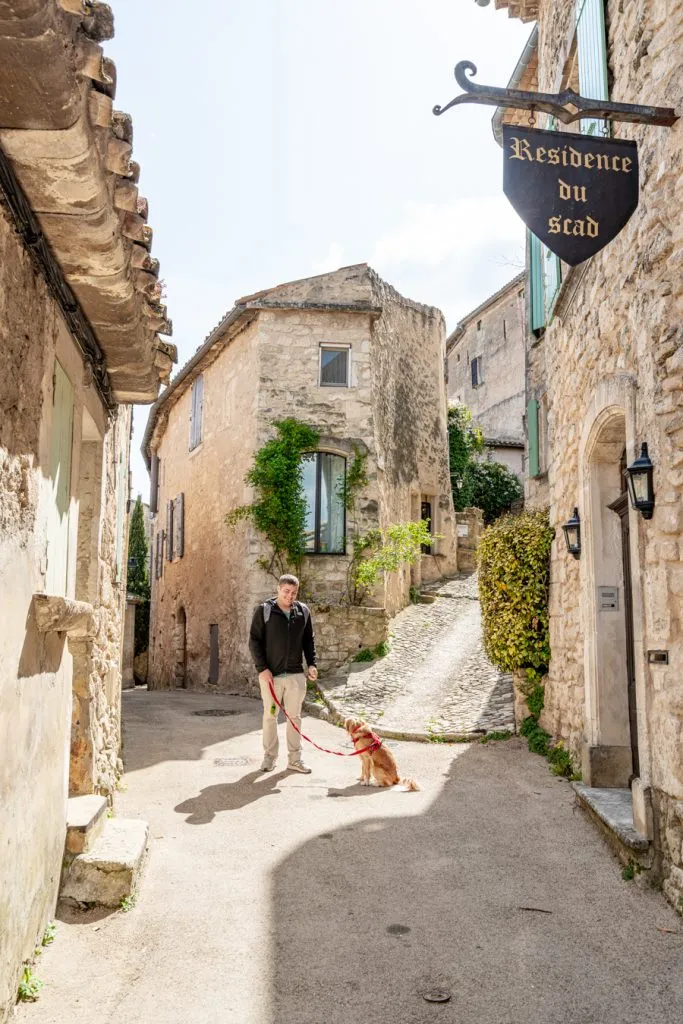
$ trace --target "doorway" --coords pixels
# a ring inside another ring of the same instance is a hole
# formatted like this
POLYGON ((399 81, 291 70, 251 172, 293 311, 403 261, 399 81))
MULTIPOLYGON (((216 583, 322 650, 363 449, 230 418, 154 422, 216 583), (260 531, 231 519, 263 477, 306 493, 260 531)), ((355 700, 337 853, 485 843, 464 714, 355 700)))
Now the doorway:
POLYGON ((174 634, 175 662, 174 680, 176 688, 187 688, 187 623, 185 609, 180 607, 176 615, 174 634))

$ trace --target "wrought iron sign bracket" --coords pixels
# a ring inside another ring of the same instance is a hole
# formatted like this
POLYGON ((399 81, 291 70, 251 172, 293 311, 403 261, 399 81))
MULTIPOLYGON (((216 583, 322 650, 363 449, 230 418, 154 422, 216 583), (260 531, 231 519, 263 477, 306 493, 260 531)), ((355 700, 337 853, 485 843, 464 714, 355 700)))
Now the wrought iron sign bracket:
POLYGON ((569 88, 558 94, 549 94, 481 85, 472 82, 468 74, 472 77, 478 72, 476 66, 469 61, 460 61, 455 68, 455 79, 465 93, 456 97, 443 107, 436 105, 433 109, 434 115, 439 116, 452 107, 467 103, 544 112, 552 115, 565 124, 570 124, 581 119, 590 117, 602 120, 615 121, 670 127, 679 119, 674 108, 649 106, 621 103, 613 103, 582 97, 569 88))

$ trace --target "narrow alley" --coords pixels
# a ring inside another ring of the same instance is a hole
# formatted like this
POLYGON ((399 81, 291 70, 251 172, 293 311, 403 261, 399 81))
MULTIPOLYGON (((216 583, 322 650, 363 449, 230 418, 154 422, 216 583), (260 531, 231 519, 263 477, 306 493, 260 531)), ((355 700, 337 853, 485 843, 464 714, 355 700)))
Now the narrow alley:
MULTIPOLYGON (((101 1024, 217 1024, 346 1024, 351 1020, 496 1024, 653 1024, 680 1018, 683 1007, 683 939, 679 919, 658 893, 622 879, 619 864, 574 804, 572 790, 519 740, 486 744, 392 744, 401 772, 418 777, 421 793, 360 788, 355 761, 310 751, 311 776, 283 772, 284 757, 272 775, 260 774, 260 705, 244 697, 135 691, 124 694, 126 790, 117 796, 117 813, 149 818, 152 847, 138 903, 129 913, 97 911, 57 921, 57 939, 41 959, 44 990, 38 1003, 17 1007, 20 1024, 65 1024, 81 1020, 101 1024), (425 994, 449 994, 448 1003, 427 1003, 425 994)), ((320 744, 342 750, 346 734, 323 722, 306 719, 306 730, 320 744)))

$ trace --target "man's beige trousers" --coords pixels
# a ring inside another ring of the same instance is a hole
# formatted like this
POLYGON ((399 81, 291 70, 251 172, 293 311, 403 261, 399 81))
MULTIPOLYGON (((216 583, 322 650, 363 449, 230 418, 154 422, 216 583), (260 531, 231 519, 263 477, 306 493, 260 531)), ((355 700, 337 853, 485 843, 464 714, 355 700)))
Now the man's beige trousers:
MULTIPOLYGON (((274 689, 278 700, 299 729, 301 728, 301 711, 306 692, 306 678, 304 672, 290 675, 274 677, 274 689)), ((264 753, 273 759, 277 758, 279 746, 277 723, 279 711, 273 700, 268 683, 261 682, 260 687, 264 707, 263 724, 263 739, 264 753)), ((287 721, 286 732, 288 763, 293 763, 301 759, 301 738, 289 721, 287 721)))

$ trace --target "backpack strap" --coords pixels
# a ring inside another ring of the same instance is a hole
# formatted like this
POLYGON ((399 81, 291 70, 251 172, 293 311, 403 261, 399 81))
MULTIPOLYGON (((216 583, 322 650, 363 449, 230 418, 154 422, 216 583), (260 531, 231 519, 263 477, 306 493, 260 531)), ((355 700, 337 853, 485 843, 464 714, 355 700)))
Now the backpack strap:
MULTIPOLYGON (((264 625, 267 625, 272 611, 272 605, 269 600, 262 604, 264 625)), ((310 611, 308 607, 305 603, 297 601, 297 603, 303 612, 304 620, 304 629, 306 626, 310 618, 310 611)))

